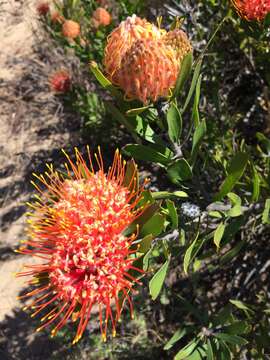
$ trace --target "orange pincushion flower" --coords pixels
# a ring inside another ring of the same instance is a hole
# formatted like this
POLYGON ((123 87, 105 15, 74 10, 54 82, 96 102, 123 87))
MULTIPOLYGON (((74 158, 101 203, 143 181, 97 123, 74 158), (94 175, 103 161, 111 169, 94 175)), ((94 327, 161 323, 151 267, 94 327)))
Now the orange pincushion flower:
POLYGON ((93 25, 96 27, 102 26, 106 26, 110 24, 111 22, 111 16, 109 12, 105 9, 101 7, 99 7, 94 11, 92 19, 93 25))
POLYGON ((71 79, 69 73, 65 70, 60 70, 56 72, 50 77, 49 83, 50 81, 50 86, 53 91, 58 92, 65 93, 69 91, 71 87, 71 79))
POLYGON ((62 28, 62 32, 64 36, 70 39, 74 39, 80 35, 80 25, 76 22, 72 20, 67 20, 63 23, 62 28))
POLYGON ((167 32, 159 29, 154 25, 145 20, 133 15, 132 17, 128 17, 125 21, 122 21, 118 27, 109 35, 108 40, 105 50, 104 65, 108 76, 113 82, 114 74, 119 67, 121 63, 122 58, 124 58, 127 52, 131 47, 135 41, 142 39, 159 39, 167 32))
POLYGON ((49 11, 49 4, 47 2, 43 2, 38 4, 36 9, 37 9, 38 14, 41 16, 46 16, 49 11))
POLYGON ((115 82, 124 90, 127 97, 132 99, 134 98, 146 103, 150 100, 155 101, 160 97, 164 97, 169 95, 169 89, 174 86, 179 72, 179 62, 176 57, 174 51, 171 46, 166 46, 162 40, 156 40, 145 39, 143 40, 139 40, 134 43, 130 50, 122 60, 120 68, 115 72, 115 82))
POLYGON ((270 0, 232 0, 232 2, 239 15, 245 19, 251 21, 263 21, 266 16, 270 11, 270 0))
POLYGON ((35 308, 33 315, 42 314, 42 325, 36 330, 38 331, 53 323, 56 325, 51 332, 53 336, 64 326, 69 319, 77 322, 77 332, 73 342, 76 343, 81 337, 88 323, 93 306, 99 311, 100 327, 103 338, 106 339, 107 327, 110 319, 114 336, 116 324, 120 317, 125 300, 129 303, 131 315, 133 311, 130 293, 133 289, 134 282, 139 281, 129 273, 130 269, 143 274, 143 271, 133 266, 136 249, 130 249, 136 235, 128 237, 123 234, 124 230, 142 213, 143 209, 137 207, 144 185, 138 187, 136 178, 137 172, 135 164, 130 168, 134 169, 133 175, 127 175, 126 164, 117 150, 113 162, 107 173, 104 172, 103 163, 100 151, 95 156, 100 170, 94 172, 90 153, 88 148, 89 168, 79 152, 75 148, 76 162, 72 162, 67 154, 66 177, 54 170, 52 165, 47 165, 49 171, 39 176, 34 174, 40 184, 32 183, 41 195, 37 197, 38 201, 28 205, 35 210, 30 214, 29 229, 30 240, 24 242, 25 246, 20 248, 19 253, 28 254, 43 260, 41 264, 29 265, 24 266, 26 270, 17 274, 17 276, 33 276, 29 283, 37 287, 21 297, 25 298, 36 296, 35 300, 25 308, 35 308), (46 192, 41 189, 41 185, 47 188, 46 192), (119 301, 119 296, 123 296, 123 301, 119 301), (113 315, 112 306, 116 307, 113 315))

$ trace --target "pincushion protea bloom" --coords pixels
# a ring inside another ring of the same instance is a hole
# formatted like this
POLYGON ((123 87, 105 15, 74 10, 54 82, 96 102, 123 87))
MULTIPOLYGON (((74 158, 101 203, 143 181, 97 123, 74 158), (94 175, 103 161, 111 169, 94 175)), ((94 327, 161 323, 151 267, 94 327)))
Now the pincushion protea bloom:
POLYGON ((42 325, 36 330, 39 331, 53 323, 56 323, 51 332, 53 336, 71 319, 77 323, 77 332, 73 342, 76 343, 81 337, 87 325, 93 308, 98 308, 101 333, 105 341, 109 319, 111 321, 113 336, 116 331, 116 323, 120 317, 124 303, 128 301, 132 316, 133 310, 130 294, 133 290, 134 282, 139 283, 138 279, 130 274, 131 270, 139 273, 143 273, 142 269, 136 268, 133 264, 136 259, 136 249, 130 247, 137 235, 125 236, 122 232, 145 210, 138 206, 144 185, 138 186, 137 172, 136 165, 132 162, 128 169, 117 150, 113 162, 107 173, 104 172, 103 162, 100 151, 95 156, 99 169, 95 173, 88 147, 89 168, 81 154, 75 148, 76 162, 72 162, 66 153, 67 161, 66 165, 67 176, 55 171, 52 165, 47 165, 49 171, 42 175, 33 175, 38 179, 39 184, 32 182, 40 195, 36 197, 37 201, 29 204, 34 211, 30 213, 29 230, 30 240, 24 241, 24 245, 20 248, 18 252, 42 259, 43 263, 32 265, 25 265, 25 271, 20 272, 16 276, 33 276, 30 282, 37 287, 20 298, 26 298, 35 296, 35 300, 25 307, 34 309, 32 316, 42 314, 42 325), (47 191, 41 189, 43 184, 47 191), (114 315, 112 307, 116 307, 114 315))
POLYGON ((46 2, 40 2, 39 4, 38 2, 36 9, 39 15, 42 16, 46 16, 49 11, 49 4, 46 2))
POLYGON ((74 39, 80 35, 80 25, 76 22, 72 20, 67 20, 63 23, 62 28, 62 32, 64 36, 70 39, 74 39))
POLYGON ((131 16, 133 17, 129 17, 124 21, 122 21, 118 27, 109 35, 107 44, 105 50, 104 64, 106 72, 109 78, 113 81, 113 78, 116 71, 120 66, 122 58, 124 58, 127 52, 131 47, 135 41, 143 39, 160 39, 164 35, 165 31, 159 29, 153 24, 144 19, 142 19, 135 15, 131 16))
POLYGON ((92 21, 92 22, 95 27, 104 26, 108 26, 111 22, 111 16, 109 12, 105 9, 101 7, 99 7, 93 12, 92 21))
POLYGON ((169 89, 175 84, 179 69, 179 63, 172 48, 165 45, 162 40, 155 41, 147 39, 145 40, 139 40, 134 43, 130 50, 122 60, 121 67, 115 72, 115 82, 124 90, 127 97, 131 99, 138 99, 144 103, 146 103, 150 100, 155 101, 160 97, 164 97, 169 95, 169 89))
POLYGON ((134 15, 123 22, 112 33, 109 37, 105 52, 104 63, 107 74, 112 83, 121 87, 127 97, 131 99, 137 99, 145 103, 151 101, 155 101, 160 97, 167 97, 170 93, 170 91, 175 85, 180 69, 181 62, 186 54, 192 50, 191 45, 186 35, 183 31, 178 29, 168 32, 159 28, 145 20, 143 20, 134 15))
POLYGON ((239 15, 245 19, 251 21, 263 21, 266 16, 270 11, 270 0, 232 0, 232 2, 239 15))
POLYGON ((65 70, 60 70, 58 71, 57 71, 51 76, 49 80, 51 89, 56 92, 61 93, 65 93, 69 91, 71 87, 71 79, 69 73, 65 70))

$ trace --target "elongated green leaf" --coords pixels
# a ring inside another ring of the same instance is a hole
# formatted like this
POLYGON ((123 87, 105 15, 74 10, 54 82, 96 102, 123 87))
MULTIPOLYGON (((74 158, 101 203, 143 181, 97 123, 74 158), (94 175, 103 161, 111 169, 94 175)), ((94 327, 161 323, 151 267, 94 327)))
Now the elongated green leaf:
POLYGON ((106 109, 110 112, 114 119, 127 128, 127 129, 131 134, 135 141, 140 144, 141 143, 141 139, 138 137, 136 133, 133 125, 119 110, 112 102, 104 102, 106 109))
POLYGON ((165 343, 164 350, 169 350, 172 346, 186 335, 186 330, 184 329, 179 329, 179 331, 178 329, 166 344, 165 343))
POLYGON ((156 163, 164 164, 165 165, 169 163, 170 159, 163 154, 153 149, 152 147, 143 145, 131 144, 127 144, 129 145, 124 146, 123 151, 128 155, 135 158, 135 159, 148 161, 156 163))
POLYGON ((176 83, 173 93, 173 98, 178 97, 183 87, 187 80, 190 75, 192 67, 193 57, 192 53, 190 51, 184 58, 182 62, 181 60, 181 64, 179 74, 176 83))
POLYGON ((170 260, 168 259, 155 274, 151 280, 150 281, 149 285, 150 295, 151 295, 153 300, 155 300, 158 296, 159 295, 166 277, 167 272, 170 260))
POLYGON ((192 117, 195 127, 195 128, 199 125, 200 121, 199 109, 198 108, 199 106, 200 94, 201 80, 202 76, 200 75, 197 82, 196 87, 194 100, 192 113, 192 117))
POLYGON ((225 229, 225 225, 224 223, 220 223, 218 227, 216 229, 214 233, 214 242, 217 248, 219 249, 220 245, 220 242, 223 236, 225 229))
POLYGON ((225 327, 227 328, 223 329, 228 333, 234 335, 244 334, 248 333, 251 329, 251 325, 247 323, 249 322, 243 321, 237 321, 233 323, 225 327))
POLYGON ((182 129, 182 118, 180 113, 177 107, 174 103, 172 103, 167 113, 168 132, 170 140, 174 143, 178 143, 181 135, 182 129))
POLYGON ((93 61, 90 63, 90 67, 91 71, 95 77, 102 87, 111 92, 111 94, 118 98, 118 99, 122 99, 123 97, 122 95, 113 85, 104 75, 100 70, 97 63, 93 61))
POLYGON ((252 166, 253 172, 253 186, 252 197, 252 201, 256 202, 257 201, 258 201, 260 193, 260 178, 256 169, 254 165, 252 166))
POLYGON ((241 198, 237 195, 231 192, 227 194, 228 198, 230 199, 233 206, 232 207, 228 212, 228 216, 233 217, 237 217, 241 215, 242 215, 241 200, 241 198))
POLYGON ((207 360, 215 360, 214 354, 213 350, 212 343, 211 339, 208 339, 207 342, 207 353, 206 351, 207 356, 207 360))
POLYGON ((149 108, 149 106, 145 106, 143 107, 131 109, 127 111, 126 110, 126 115, 129 116, 136 116, 142 113, 149 108))
POLYGON ((178 217, 176 208, 173 201, 169 200, 166 200, 167 210, 168 208, 170 219, 171 217, 172 227, 173 229, 177 229, 178 227, 178 217))
POLYGON ((197 84, 198 78, 199 77, 202 63, 202 60, 198 61, 194 70, 193 77, 192 79, 190 88, 186 99, 182 110, 182 114, 184 113, 191 99, 197 84))
POLYGON ((127 187, 128 187, 134 184, 134 183, 136 184, 135 189, 136 190, 138 189, 139 183, 137 166, 133 160, 127 162, 125 176, 123 181, 123 185, 127 187))
POLYGON ((239 309, 251 312, 254 311, 243 302, 239 300, 235 300, 231 299, 230 300, 229 299, 230 303, 237 307, 239 309))
POLYGON ((163 199, 175 197, 183 198, 187 198, 188 196, 188 194, 186 192, 182 191, 176 191, 171 193, 166 191, 162 191, 160 192, 153 192, 152 195, 153 199, 163 199))
POLYGON ((173 183, 178 184, 183 181, 190 180, 188 179, 192 178, 192 171, 190 166, 186 160, 182 158, 177 160, 171 165, 167 168, 167 172, 170 179, 173 183))
POLYGON ((225 180, 222 184, 218 193, 214 198, 215 201, 218 201, 224 198, 233 188, 240 179, 242 176, 245 170, 248 161, 248 157, 247 153, 239 152, 232 159, 228 168, 228 174, 225 180))
POLYGON ((223 341, 224 342, 229 343, 235 345, 245 345, 249 342, 240 336, 223 333, 216 333, 214 336, 219 339, 223 341))
POLYGON ((152 241, 153 241, 153 237, 152 234, 148 234, 150 235, 147 235, 141 240, 139 244, 139 248, 138 251, 142 253, 147 253, 151 247, 152 241))
POLYGON ((202 141, 207 129, 205 121, 203 120, 197 127, 195 130, 193 137, 192 147, 191 156, 191 163, 194 164, 198 152, 202 141))
POLYGON ((185 359, 190 355, 191 355, 194 350, 196 349, 198 342, 198 340, 194 339, 183 348, 175 355, 174 360, 180 360, 185 359))
POLYGON ((188 268, 193 257, 194 250, 198 240, 199 233, 197 233, 195 238, 191 244, 186 251, 185 255, 184 256, 184 271, 187 275, 188 268))
POLYGON ((158 236, 163 230, 164 228, 165 217, 162 215, 158 213, 153 216, 145 223, 140 231, 140 233, 142 236, 146 236, 151 234, 154 237, 158 236))
POLYGON ((266 199, 265 204, 264 210, 262 216, 262 220, 263 224, 269 224, 270 222, 269 216, 270 208, 270 199, 266 199))

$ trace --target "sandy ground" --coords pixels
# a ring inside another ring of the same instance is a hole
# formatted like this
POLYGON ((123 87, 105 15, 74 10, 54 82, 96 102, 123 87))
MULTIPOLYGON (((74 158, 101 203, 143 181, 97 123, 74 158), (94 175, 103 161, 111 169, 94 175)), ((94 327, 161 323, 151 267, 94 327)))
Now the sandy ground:
MULTIPOLYGON (((34 0, 28 1, 0 0, 0 147, 0 199, 1 203, 0 216, 1 231, 0 246, 0 359, 42 359, 38 354, 43 351, 44 358, 49 358, 41 345, 43 340, 38 341, 31 335, 27 336, 28 328, 33 325, 27 325, 28 320, 22 312, 20 302, 15 298, 23 289, 23 280, 15 279, 14 273, 22 268, 23 263, 33 261, 23 256, 17 255, 13 252, 24 235, 25 219, 24 214, 26 209, 25 202, 29 200, 32 190, 30 183, 32 171, 43 171, 46 162, 57 161, 61 148, 75 144, 78 138, 79 121, 72 115, 63 113, 61 101, 51 94, 47 81, 50 71, 58 65, 59 57, 53 49, 49 51, 45 48, 52 45, 40 41, 40 26, 35 11, 34 0), (25 337, 19 335, 20 330, 25 337), (47 54, 52 54, 49 59, 47 54)), ((38 339, 44 339, 39 335, 38 339)))

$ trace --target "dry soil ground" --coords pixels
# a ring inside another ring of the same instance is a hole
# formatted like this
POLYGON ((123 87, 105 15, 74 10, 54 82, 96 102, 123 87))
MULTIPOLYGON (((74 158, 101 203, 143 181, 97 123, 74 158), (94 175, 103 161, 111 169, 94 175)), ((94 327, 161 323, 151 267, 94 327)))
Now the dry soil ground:
POLYGON ((44 36, 40 36, 40 24, 37 18, 34 0, 0 0, 0 195, 1 206, 0 213, 1 235, 0 244, 0 359, 49 359, 53 349, 42 334, 33 336, 33 325, 28 315, 21 310, 21 305, 15 297, 24 289, 23 281, 16 280, 14 275, 28 259, 13 252, 24 235, 25 217, 25 203, 31 195, 32 189, 30 183, 32 171, 43 171, 45 162, 53 160, 57 162, 61 147, 74 144, 78 137, 79 121, 72 114, 63 114, 63 108, 59 99, 52 95, 48 86, 48 76, 51 70, 62 62, 61 56, 56 49, 50 49, 51 42, 44 42, 44 36))

